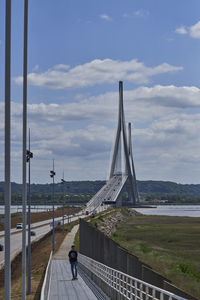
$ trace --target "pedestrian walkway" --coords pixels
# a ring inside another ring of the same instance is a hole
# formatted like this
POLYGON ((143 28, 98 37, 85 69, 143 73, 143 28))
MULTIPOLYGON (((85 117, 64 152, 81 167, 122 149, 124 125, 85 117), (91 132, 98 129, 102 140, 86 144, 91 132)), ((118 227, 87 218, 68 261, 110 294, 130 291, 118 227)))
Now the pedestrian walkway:
POLYGON ((78 276, 78 280, 72 281, 71 266, 68 259, 68 254, 74 241, 74 238, 79 226, 80 225, 75 225, 72 230, 66 237, 58 250, 53 257, 51 269, 50 291, 49 296, 49 300, 96 300, 97 298, 90 288, 85 282, 82 277, 78 276))
POLYGON ((82 278, 82 277, 78 276, 78 280, 76 280, 72 281, 71 269, 70 264, 67 260, 53 260, 52 263, 51 277, 50 288, 50 293, 49 300, 93 300, 97 299, 93 292, 91 290, 86 284, 82 278))
POLYGON ((67 259, 68 261, 68 254, 71 249, 72 244, 73 246, 75 236, 78 230, 79 226, 80 225, 75 225, 72 229, 66 236, 59 249, 53 256, 53 259, 58 260, 63 260, 67 259))

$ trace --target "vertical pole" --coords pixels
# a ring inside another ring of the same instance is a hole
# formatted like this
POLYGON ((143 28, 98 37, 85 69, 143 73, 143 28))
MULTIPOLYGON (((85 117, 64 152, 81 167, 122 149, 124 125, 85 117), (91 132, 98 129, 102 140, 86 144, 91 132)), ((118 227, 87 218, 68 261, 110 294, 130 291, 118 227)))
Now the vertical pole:
MULTIPOLYGON (((62 208, 63 213, 62 211, 63 217, 63 223, 62 232, 64 236, 64 196, 63 198, 63 210, 62 208)), ((64 193, 63 192, 63 194, 64 194, 64 193)))
POLYGON ((4 222, 5 230, 5 277, 4 281, 5 289, 5 295, 4 293, 5 300, 11 300, 11 273, 10 250, 10 233, 11 219, 10 215, 11 195, 10 171, 10 125, 11 121, 10 113, 11 115, 10 108, 10 80, 11 58, 11 0, 6 0, 6 9, 5 32, 5 191, 4 195, 5 211, 5 224, 4 222))
POLYGON ((67 198, 69 199, 68 203, 69 201, 68 206, 68 226, 70 222, 70 221, 69 217, 70 219, 70 209, 69 205, 70 201, 70 196, 67 198))
MULTIPOLYGON (((29 166, 28 173, 28 271, 27 294, 30 295, 31 293, 31 203, 30 186, 30 165, 31 157, 29 157, 28 166, 29 166)), ((29 154, 30 152, 30 127, 29 129, 29 154)))
MULTIPOLYGON (((55 247, 55 225, 54 218, 55 220, 54 205, 54 174, 53 177, 53 191, 52 195, 53 199, 52 198, 53 209, 53 213, 52 217, 53 221, 53 227, 52 242, 52 251, 54 251, 55 247)), ((54 158, 53 160, 53 173, 54 171, 54 158)))
POLYGON ((67 214, 68 220, 68 226, 69 224, 69 206, 67 210, 68 216, 67 214))
POLYGON ((22 196, 23 204, 23 209, 22 218, 23 222, 22 241, 22 300, 26 300, 26 208, 27 198, 26 177, 26 152, 27 146, 26 148, 27 128, 27 48, 28 26, 28 0, 24 0, 24 53, 23 74, 23 163, 22 167, 23 181, 23 192, 22 196))
POLYGON ((63 217, 63 225, 62 230, 64 236, 64 182, 65 184, 64 177, 64 171, 63 173, 63 209, 62 213, 63 217))

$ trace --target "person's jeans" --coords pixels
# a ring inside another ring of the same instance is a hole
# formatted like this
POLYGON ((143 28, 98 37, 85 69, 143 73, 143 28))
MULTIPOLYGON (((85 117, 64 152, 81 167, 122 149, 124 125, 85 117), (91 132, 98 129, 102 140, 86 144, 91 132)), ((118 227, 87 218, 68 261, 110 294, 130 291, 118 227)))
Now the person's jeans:
POLYGON ((76 262, 72 262, 71 265, 71 270, 73 278, 77 278, 77 262, 75 261, 76 262))

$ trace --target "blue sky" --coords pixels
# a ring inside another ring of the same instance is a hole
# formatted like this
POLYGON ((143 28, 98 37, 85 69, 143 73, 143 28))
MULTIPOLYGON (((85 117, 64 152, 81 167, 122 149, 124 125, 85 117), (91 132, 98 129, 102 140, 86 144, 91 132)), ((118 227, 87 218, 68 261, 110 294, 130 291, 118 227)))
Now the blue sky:
MULTIPOLYGON (((64 169, 67 180, 106 179, 108 172, 109 164, 116 129, 118 96, 118 80, 124 81, 124 102, 126 113, 126 122, 131 121, 133 125, 133 145, 135 165, 137 178, 141 180, 168 180, 183 183, 200 183, 200 151, 200 92, 199 88, 200 80, 200 0, 126 0, 122 1, 114 0, 71 0, 67 1, 63 0, 29 0, 28 103, 28 118, 32 136, 32 149, 34 153, 32 180, 36 182, 48 182, 51 165, 54 157, 59 181, 64 169)), ((12 1, 12 177, 12 181, 21 182, 22 98, 23 18, 23 0, 12 1)), ((0 115, 2 122, 0 126, 0 150, 2 154, 0 158, 0 180, 3 180, 4 97, 5 0, 0 2, 0 115)))

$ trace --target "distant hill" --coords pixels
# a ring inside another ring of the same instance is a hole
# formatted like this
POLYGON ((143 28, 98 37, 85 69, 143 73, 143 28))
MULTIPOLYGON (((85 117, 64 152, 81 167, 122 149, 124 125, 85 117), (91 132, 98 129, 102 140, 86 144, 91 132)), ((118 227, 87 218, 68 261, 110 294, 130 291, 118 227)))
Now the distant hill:
MULTIPOLYGON (((167 199, 173 202, 180 201, 184 200, 184 202, 191 201, 196 201, 200 202, 200 184, 178 184, 173 182, 167 181, 137 181, 138 188, 141 199, 151 200, 156 198, 161 199, 167 199)), ((64 184, 64 190, 65 194, 73 195, 80 198, 80 195, 87 195, 83 201, 88 201, 94 193, 95 194, 105 183, 105 181, 99 181, 69 181, 64 184)), ((52 192, 52 184, 31 184, 31 190, 32 198, 40 202, 40 199, 45 199, 49 200, 52 192)), ((22 184, 12 183, 11 186, 12 195, 12 199, 17 202, 21 200, 22 184)), ((63 185, 56 183, 55 186, 55 195, 57 195, 57 200, 62 199, 63 191, 63 185)), ((3 199, 4 183, 0 181, 0 203, 2 203, 3 199)))
MULTIPOLYGON (((150 180, 148 181, 137 181, 138 189, 140 194, 147 195, 151 194, 162 195, 166 195, 164 194, 170 195, 174 194, 187 196, 194 197, 200 197, 200 184, 178 184, 173 182, 167 181, 154 181, 150 180)), ((105 183, 105 181, 102 181, 70 181, 66 183, 64 188, 66 192, 73 193, 84 193, 95 194, 105 183)), ((31 184, 31 193, 37 193, 44 194, 52 192, 52 184, 31 184)), ((22 184, 12 183, 11 188, 13 194, 20 194, 22 190, 22 184)), ((55 186, 55 193, 63 193, 63 185, 56 183, 55 186)), ((4 192, 4 183, 0 181, 0 192, 4 192)))
POLYGON ((199 197, 200 199, 200 184, 178 184, 173 182, 167 181, 137 181, 139 193, 143 194, 144 195, 154 194, 159 196, 162 195, 174 195, 174 194, 183 196, 188 197, 199 197))
MULTIPOLYGON (((66 193, 80 194, 81 193, 86 194, 84 193, 95 194, 105 183, 105 181, 69 181, 64 184, 64 189, 66 193)), ((36 194, 48 194, 52 193, 52 184, 31 184, 31 193, 36 194)), ((20 194, 22 191, 22 186, 23 185, 12 182, 14 183, 11 183, 11 188, 12 194, 20 194)), ((63 193, 63 185, 59 183, 55 183, 54 189, 55 193, 63 193)), ((0 193, 4 191, 4 183, 0 181, 0 193)))

